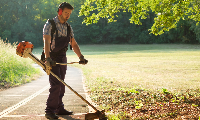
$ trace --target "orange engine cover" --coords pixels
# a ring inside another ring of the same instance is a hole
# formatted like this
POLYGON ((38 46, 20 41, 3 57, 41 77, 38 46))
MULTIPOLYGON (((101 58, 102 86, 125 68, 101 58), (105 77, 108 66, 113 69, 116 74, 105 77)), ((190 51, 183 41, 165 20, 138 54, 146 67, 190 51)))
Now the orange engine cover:
POLYGON ((32 51, 34 46, 31 42, 25 41, 23 41, 19 43, 17 47, 16 52, 19 56, 22 56, 24 52, 25 49, 27 48, 31 48, 31 52, 32 51))

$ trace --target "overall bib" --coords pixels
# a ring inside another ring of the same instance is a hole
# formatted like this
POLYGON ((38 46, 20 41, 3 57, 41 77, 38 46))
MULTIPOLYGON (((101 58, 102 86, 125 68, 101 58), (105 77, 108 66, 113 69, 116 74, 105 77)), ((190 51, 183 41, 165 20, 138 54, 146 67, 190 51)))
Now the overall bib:
MULTIPOLYGON (((62 83, 56 78, 50 74, 49 77, 50 87, 49 91, 50 93, 46 103, 47 106, 45 110, 46 113, 49 114, 57 112, 60 110, 62 111, 64 109, 64 105, 62 101, 63 95, 64 97, 65 89, 65 85, 62 83)), ((50 52, 50 56, 52 60, 57 62, 58 63, 67 63, 66 52, 66 50, 63 50, 68 44, 70 40, 70 38, 68 34, 67 37, 58 37, 58 31, 56 30, 55 44, 55 48, 50 52)), ((57 64, 56 66, 52 66, 52 70, 51 71, 64 81, 67 68, 67 65, 59 65, 57 64)))

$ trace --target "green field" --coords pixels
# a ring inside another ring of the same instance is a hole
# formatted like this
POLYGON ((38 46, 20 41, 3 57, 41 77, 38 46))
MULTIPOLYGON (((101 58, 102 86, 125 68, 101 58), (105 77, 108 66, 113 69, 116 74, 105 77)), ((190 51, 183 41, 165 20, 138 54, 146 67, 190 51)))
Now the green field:
MULTIPOLYGON (((152 45, 80 45, 82 53, 85 57, 89 61, 87 65, 81 65, 77 64, 71 65, 82 69, 84 74, 85 82, 91 94, 92 99, 101 105, 103 109, 111 110, 111 104, 109 107, 108 103, 113 103, 115 99, 114 98, 109 102, 104 101, 105 105, 99 102, 103 102, 99 96, 105 95, 106 92, 115 91, 115 92, 124 91, 132 92, 133 93, 139 91, 150 91, 156 93, 160 92, 162 93, 169 92, 175 94, 179 94, 184 93, 189 90, 195 91, 199 89, 200 85, 200 67, 200 45, 170 44, 165 45, 163 44, 154 44, 152 45)), ((67 51, 68 62, 78 61, 78 58, 73 51, 67 51)), ((33 48, 36 55, 41 52, 41 48, 33 48)))
MULTIPOLYGON (((154 89, 160 89, 165 88, 171 91, 176 90, 198 89, 200 86, 199 81, 200 83, 200 67, 200 45, 163 45, 157 44, 155 45, 80 45, 82 53, 89 61, 87 65, 74 65, 84 70, 83 71, 85 76, 88 84, 90 83, 93 85, 89 87, 92 90, 101 87, 106 87, 103 89, 111 89, 126 88, 130 89, 131 88, 154 89), (106 85, 97 86, 98 83, 104 84, 105 82, 106 85), (93 86, 94 82, 96 85, 93 86), (108 85, 107 83, 112 83, 108 85)), ((71 51, 67 51, 68 62, 78 61, 78 57, 71 51)), ((36 52, 35 54, 40 53, 41 49, 34 48, 33 53, 36 52)))

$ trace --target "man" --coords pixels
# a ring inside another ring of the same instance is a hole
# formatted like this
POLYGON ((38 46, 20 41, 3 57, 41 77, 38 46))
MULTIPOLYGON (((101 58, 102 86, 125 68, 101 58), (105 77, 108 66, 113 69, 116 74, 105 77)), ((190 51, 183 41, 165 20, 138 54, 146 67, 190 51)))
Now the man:
MULTIPOLYGON (((68 3, 64 2, 59 5, 58 12, 57 10, 58 14, 53 20, 48 20, 46 24, 44 26, 43 32, 44 48, 45 62, 46 68, 49 67, 53 73, 54 73, 63 80, 65 79, 66 69, 67 71, 67 66, 65 65, 60 65, 52 66, 52 64, 55 60, 58 63, 67 63, 66 53, 68 45, 69 42, 71 46, 70 46, 77 55, 79 58, 81 63, 86 64, 88 62, 81 53, 81 52, 77 43, 74 38, 74 36, 73 31, 71 27, 67 22, 68 18, 69 19, 73 9, 75 8, 68 3)), ((65 90, 65 86, 53 76, 51 74, 47 73, 49 76, 49 81, 51 86, 49 90, 50 93, 46 104, 47 106, 45 110, 46 113, 45 116, 48 119, 58 119, 58 115, 71 115, 73 112, 65 110, 64 105, 62 101, 62 97, 64 96, 65 90)))

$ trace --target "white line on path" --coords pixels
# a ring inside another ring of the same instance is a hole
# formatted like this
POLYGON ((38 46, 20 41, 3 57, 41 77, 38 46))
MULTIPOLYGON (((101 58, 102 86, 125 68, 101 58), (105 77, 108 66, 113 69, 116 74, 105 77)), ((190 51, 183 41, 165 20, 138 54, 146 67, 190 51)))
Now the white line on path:
POLYGON ((40 94, 51 86, 48 85, 47 86, 33 94, 27 98, 26 98, 15 105, 4 110, 0 113, 0 118, 4 117, 5 116, 11 112, 15 110, 21 106, 25 104, 31 100, 35 97, 40 94))
POLYGON ((40 114, 42 115, 6 115, 3 117, 12 117, 16 118, 21 117, 34 116, 45 116, 45 114, 40 114))
MULTIPOLYGON (((40 116, 40 117, 43 116, 41 117, 45 116, 45 114, 41 114, 41 115, 6 115, 3 117, 13 117, 17 118, 19 117, 23 117, 32 116, 30 117, 37 116, 37 117, 40 116)), ((88 113, 76 113, 74 114, 72 115, 74 116, 79 115, 83 115, 88 113)))

